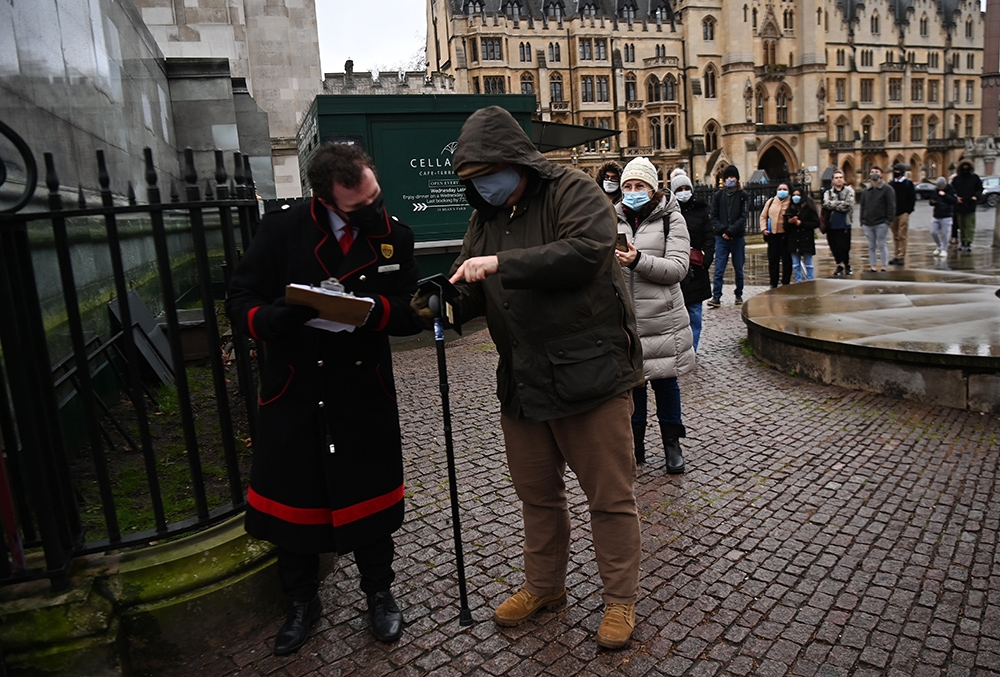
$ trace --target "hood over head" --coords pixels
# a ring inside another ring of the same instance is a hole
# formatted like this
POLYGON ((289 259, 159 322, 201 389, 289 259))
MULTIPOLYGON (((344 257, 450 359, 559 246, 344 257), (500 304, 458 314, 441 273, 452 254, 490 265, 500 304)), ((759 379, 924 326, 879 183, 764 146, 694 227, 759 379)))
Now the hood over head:
POLYGON ((567 170, 550 162, 535 147, 525 132, 509 112, 498 106, 490 106, 476 111, 466 120, 460 132, 453 160, 454 172, 464 181, 487 172, 492 165, 503 163, 532 168, 542 179, 550 179, 562 175, 567 170))

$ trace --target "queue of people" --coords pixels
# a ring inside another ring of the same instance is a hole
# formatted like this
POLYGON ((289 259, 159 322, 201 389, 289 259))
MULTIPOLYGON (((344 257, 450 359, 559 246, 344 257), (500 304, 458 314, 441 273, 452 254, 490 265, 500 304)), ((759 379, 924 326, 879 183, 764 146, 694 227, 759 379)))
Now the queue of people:
MULTIPOLYGON (((696 196, 686 172, 675 169, 664 188, 655 166, 644 157, 602 166, 596 177, 552 163, 541 154, 509 112, 495 105, 473 113, 463 125, 452 162, 473 209, 460 253, 448 273, 457 295, 450 303, 455 324, 484 315, 498 358, 496 392, 509 472, 523 515, 524 581, 492 613, 497 626, 515 626, 566 603, 571 531, 564 476, 568 465, 586 493, 604 610, 595 643, 608 650, 625 646, 635 629, 642 553, 634 486, 638 467, 647 461, 648 388, 652 387, 666 473, 686 472, 680 376, 694 370, 702 323, 702 304, 720 308, 727 264, 734 265, 734 304, 742 304, 748 199, 734 165, 724 169, 724 185, 707 204, 696 196)), ((248 534, 276 545, 278 579, 291 607, 273 642, 277 656, 301 649, 320 614, 319 553, 353 554, 373 635, 382 642, 398 641, 406 622, 392 594, 395 533, 404 517, 402 444, 388 336, 414 334, 433 327, 432 300, 419 291, 413 232, 385 209, 375 165, 359 147, 329 143, 318 149, 307 170, 313 200, 265 216, 252 243, 232 276, 226 308, 237 329, 256 341, 261 364, 259 436, 254 440, 246 520, 248 534), (372 302, 367 318, 348 332, 316 322, 316 310, 285 301, 286 284, 320 285, 334 277, 344 291, 372 302)), ((854 192, 838 171, 818 207, 808 193, 783 183, 761 211, 771 286, 814 279, 815 229, 824 229, 840 276, 851 274, 849 255, 854 192)), ((872 271, 886 262, 886 232, 900 217, 893 194, 876 167, 859 203, 872 271)), ((945 252, 953 217, 976 199, 974 183, 963 173, 956 187, 939 178, 933 204, 936 253, 945 252)), ((905 244, 905 228, 893 230, 905 244)), ((972 231, 963 224, 962 243, 972 231)))

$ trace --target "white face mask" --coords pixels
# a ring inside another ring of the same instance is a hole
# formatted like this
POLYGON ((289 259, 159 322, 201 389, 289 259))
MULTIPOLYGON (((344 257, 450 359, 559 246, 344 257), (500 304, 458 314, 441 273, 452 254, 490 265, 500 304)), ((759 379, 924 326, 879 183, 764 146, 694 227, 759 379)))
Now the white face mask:
POLYGON ((692 198, 693 194, 691 190, 683 190, 675 193, 676 199, 683 203, 688 201, 692 198))
POLYGON ((620 184, 619 182, 604 180, 603 183, 603 188, 606 193, 614 193, 618 191, 620 184))

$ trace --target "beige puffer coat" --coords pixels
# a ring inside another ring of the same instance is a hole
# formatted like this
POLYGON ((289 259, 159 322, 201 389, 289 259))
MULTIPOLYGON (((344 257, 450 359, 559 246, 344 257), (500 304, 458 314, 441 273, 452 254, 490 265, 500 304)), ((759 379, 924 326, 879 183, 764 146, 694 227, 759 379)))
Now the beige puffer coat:
POLYGON ((622 268, 631 297, 642 347, 645 378, 652 380, 675 377, 691 371, 695 365, 695 355, 689 315, 685 306, 680 284, 687 274, 690 255, 690 238, 676 199, 669 191, 646 218, 635 228, 621 202, 615 206, 618 217, 618 231, 626 233, 629 240, 641 254, 633 269, 622 268))

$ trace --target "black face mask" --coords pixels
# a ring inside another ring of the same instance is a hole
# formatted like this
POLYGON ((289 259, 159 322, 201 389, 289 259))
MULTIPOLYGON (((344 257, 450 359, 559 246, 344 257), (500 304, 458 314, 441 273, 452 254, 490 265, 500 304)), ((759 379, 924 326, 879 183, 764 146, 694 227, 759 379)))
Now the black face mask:
POLYGON ((361 231, 372 230, 376 228, 384 223, 384 202, 381 192, 376 199, 370 204, 350 212, 345 212, 349 224, 356 227, 361 231))

